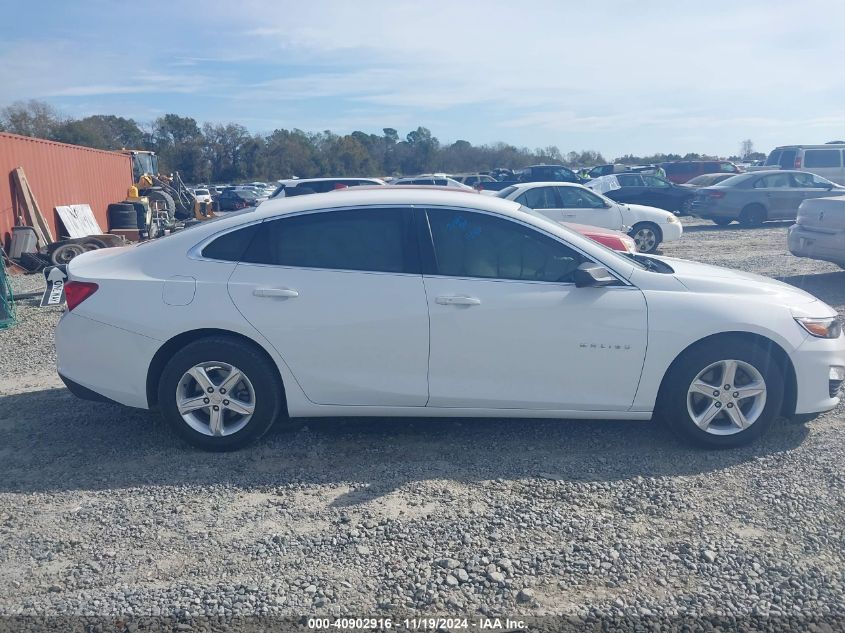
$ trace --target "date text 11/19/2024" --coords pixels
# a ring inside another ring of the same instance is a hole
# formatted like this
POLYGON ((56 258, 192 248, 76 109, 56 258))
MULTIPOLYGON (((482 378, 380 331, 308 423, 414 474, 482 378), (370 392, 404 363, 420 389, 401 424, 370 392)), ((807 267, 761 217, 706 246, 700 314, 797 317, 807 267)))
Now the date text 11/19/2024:
POLYGON ((527 624, 522 620, 506 618, 446 618, 430 617, 395 619, 382 617, 365 618, 308 618, 307 625, 310 630, 415 630, 421 631, 456 630, 510 631, 527 629, 527 624))

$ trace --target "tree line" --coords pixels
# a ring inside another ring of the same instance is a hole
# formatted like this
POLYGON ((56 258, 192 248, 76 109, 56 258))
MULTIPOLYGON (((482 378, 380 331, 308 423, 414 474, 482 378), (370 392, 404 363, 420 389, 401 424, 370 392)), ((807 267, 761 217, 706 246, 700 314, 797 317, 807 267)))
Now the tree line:
MULTIPOLYGON (((411 175, 428 172, 471 173, 499 168, 518 169, 532 164, 555 163, 581 168, 608 163, 600 152, 588 150, 563 154, 557 146, 533 149, 502 143, 474 145, 464 139, 442 144, 427 128, 421 126, 402 137, 395 128, 384 128, 381 135, 357 131, 341 136, 330 131, 308 132, 298 129, 278 129, 269 134, 254 134, 238 123, 200 125, 194 118, 168 113, 147 124, 140 124, 133 119, 112 115, 94 115, 79 119, 64 116, 46 102, 33 101, 15 103, 0 110, 0 131, 41 138, 106 150, 143 149, 155 151, 159 157, 160 168, 164 173, 178 171, 186 182, 235 182, 253 180, 273 180, 290 177, 411 175)), ((657 154, 650 156, 624 155, 613 162, 640 164, 682 159, 715 158, 697 154, 657 154)))

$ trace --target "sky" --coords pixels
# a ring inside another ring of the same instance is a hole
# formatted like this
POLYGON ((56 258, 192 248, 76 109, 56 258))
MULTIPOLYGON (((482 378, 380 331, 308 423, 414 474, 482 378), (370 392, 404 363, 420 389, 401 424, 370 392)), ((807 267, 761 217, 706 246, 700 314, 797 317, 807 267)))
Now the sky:
POLYGON ((356 130, 380 134, 383 127, 395 127, 402 135, 422 124, 444 143, 464 139, 476 144, 502 141, 531 148, 555 145, 563 151, 598 150, 606 157, 659 152, 737 154, 743 139, 751 139, 759 152, 789 143, 816 143, 845 138, 845 84, 838 71, 845 51, 842 35, 845 1, 603 0, 599 2, 485 0, 444 2, 281 0, 183 0, 131 2, 116 0, 0 0, 0 15, 15 17, 0 21, 0 107, 19 100, 39 99, 49 102, 66 115, 117 114, 145 124, 168 112, 214 123, 237 122, 260 134, 280 128, 346 133, 356 130))

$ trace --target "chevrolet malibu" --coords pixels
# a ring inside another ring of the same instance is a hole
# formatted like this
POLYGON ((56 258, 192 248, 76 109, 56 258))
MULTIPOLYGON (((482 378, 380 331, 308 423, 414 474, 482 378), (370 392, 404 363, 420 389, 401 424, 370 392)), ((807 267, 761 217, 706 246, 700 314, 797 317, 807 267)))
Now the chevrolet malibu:
POLYGON ((616 253, 511 201, 459 192, 383 187, 271 200, 254 211, 230 215, 140 246, 87 252, 69 263, 66 310, 56 330, 58 373, 74 394, 144 409, 157 408, 183 439, 209 450, 233 449, 261 436, 274 424, 294 417, 333 416, 515 417, 646 420, 657 416, 687 439, 712 448, 742 445, 762 435, 779 415, 808 417, 836 406, 845 372, 845 343, 836 311, 807 293, 767 278, 686 261, 616 253))

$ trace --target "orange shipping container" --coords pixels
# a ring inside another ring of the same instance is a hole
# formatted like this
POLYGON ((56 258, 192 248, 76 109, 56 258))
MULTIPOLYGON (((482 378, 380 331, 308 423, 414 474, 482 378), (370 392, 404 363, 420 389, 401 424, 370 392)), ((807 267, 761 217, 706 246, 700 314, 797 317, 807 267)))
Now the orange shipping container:
POLYGON ((54 207, 71 204, 89 204, 103 232, 108 230, 107 205, 125 199, 128 187, 132 184, 131 158, 122 154, 0 132, 0 242, 8 249, 11 230, 20 211, 15 205, 12 173, 17 166, 23 168, 39 207, 56 237, 65 233, 58 227, 59 219, 54 207))

